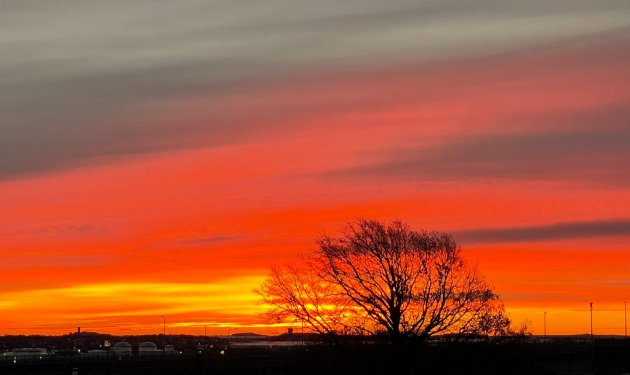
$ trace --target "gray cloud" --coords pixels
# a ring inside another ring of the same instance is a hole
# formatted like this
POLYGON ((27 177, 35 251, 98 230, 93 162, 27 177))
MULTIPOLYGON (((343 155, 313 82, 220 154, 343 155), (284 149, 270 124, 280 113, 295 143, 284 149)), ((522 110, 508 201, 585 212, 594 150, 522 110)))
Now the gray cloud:
POLYGON ((202 237, 188 238, 180 241, 187 244, 200 245, 219 243, 233 241, 238 240, 242 238, 241 236, 216 235, 218 236, 202 237))
MULTIPOLYGON (((429 60, 483 55, 600 33, 630 26, 630 4, 623 0, 573 0, 528 2, 496 0, 423 1, 399 0, 367 3, 360 0, 299 1, 287 0, 237 2, 232 0, 201 2, 189 0, 173 1, 38 1, 8 0, 0 4, 0 72, 3 78, 0 84, 0 179, 23 174, 92 163, 100 157, 121 156, 193 146, 209 146, 242 140, 243 134, 266 132, 240 117, 231 118, 217 104, 224 95, 244 90, 262 80, 282 79, 288 75, 330 69, 357 68, 394 61, 429 60), (150 124, 126 121, 120 116, 138 107, 150 105, 160 108, 160 102, 206 95, 210 112, 192 123, 174 121, 150 124), (182 141, 182 134, 196 141, 182 141)), ((255 117, 255 109, 241 108, 239 112, 255 117)))
POLYGON ((8 257, 3 260, 0 265, 0 269, 6 270, 45 267, 55 267, 66 268, 70 267, 74 268, 107 264, 112 263, 117 259, 111 256, 95 255, 75 255, 73 256, 40 256, 29 258, 10 258, 8 257))
POLYGON ((578 239, 611 236, 630 236, 630 219, 612 219, 607 220, 568 222, 536 226, 507 228, 474 229, 454 232, 455 238, 462 244, 492 243, 513 242, 529 242, 559 240, 578 239))
POLYGON ((425 146, 415 149, 391 150, 384 162, 330 173, 329 178, 393 178, 409 180, 513 179, 520 180, 569 180, 608 185, 626 185, 630 183, 630 128, 626 125, 630 119, 630 111, 625 107, 616 109, 568 115, 563 118, 538 118, 536 122, 556 124, 562 122, 575 125, 574 129, 559 131, 480 135, 473 138, 455 139, 448 143, 436 146, 425 146), (587 125, 598 124, 597 128, 587 125))
POLYGON ((49 235, 51 234, 56 235, 79 234, 83 234, 98 233, 103 231, 103 228, 93 224, 81 223, 67 223, 69 224, 53 225, 48 225, 36 226, 32 231, 37 234, 42 235, 49 235))

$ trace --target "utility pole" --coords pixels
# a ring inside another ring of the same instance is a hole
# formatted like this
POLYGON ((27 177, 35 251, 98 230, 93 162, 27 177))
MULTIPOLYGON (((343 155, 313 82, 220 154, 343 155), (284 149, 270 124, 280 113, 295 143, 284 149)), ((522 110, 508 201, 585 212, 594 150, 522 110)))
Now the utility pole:
POLYGON ((628 338, 627 325, 627 300, 624 300, 624 330, 626 340, 628 338))
POLYGON ((547 313, 545 310, 544 315, 544 342, 547 342, 547 330, 546 317, 547 313))

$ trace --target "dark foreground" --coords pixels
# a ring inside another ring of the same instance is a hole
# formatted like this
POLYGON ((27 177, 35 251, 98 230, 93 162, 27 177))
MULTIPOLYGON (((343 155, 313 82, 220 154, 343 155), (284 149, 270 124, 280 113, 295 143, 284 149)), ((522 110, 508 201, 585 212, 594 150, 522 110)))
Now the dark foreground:
POLYGON ((122 358, 109 357, 93 358, 82 356, 57 355, 47 358, 16 362, 0 361, 0 374, 58 375, 160 375, 165 374, 186 375, 219 374, 223 375, 256 374, 316 374, 320 375, 345 374, 385 374, 408 373, 433 374, 630 374, 630 340, 610 340, 596 343, 594 352, 590 343, 578 342, 536 343, 455 343, 401 348, 395 350, 390 346, 376 345, 320 346, 228 348, 221 354, 222 347, 201 353, 197 351, 185 352, 176 356, 159 356, 148 358, 133 356, 122 358))

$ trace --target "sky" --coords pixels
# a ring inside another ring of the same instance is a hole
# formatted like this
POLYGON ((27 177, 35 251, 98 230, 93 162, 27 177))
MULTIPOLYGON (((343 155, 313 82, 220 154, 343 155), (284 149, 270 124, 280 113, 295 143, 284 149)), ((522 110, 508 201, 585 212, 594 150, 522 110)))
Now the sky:
POLYGON ((527 322, 534 334, 542 334, 545 311, 548 334, 581 334, 589 331, 589 302, 593 302, 595 334, 624 334, 624 300, 630 300, 630 3, 626 0, 561 0, 553 1, 479 0, 299 1, 293 0, 59 1, 9 0, 0 3, 0 334, 63 334, 77 329, 122 334, 160 333, 165 315, 168 333, 225 334, 230 330, 281 333, 285 328, 269 324, 255 290, 273 265, 285 262, 315 247, 314 239, 360 217, 404 220, 412 227, 452 232, 470 263, 475 263, 500 294, 514 322, 527 322))

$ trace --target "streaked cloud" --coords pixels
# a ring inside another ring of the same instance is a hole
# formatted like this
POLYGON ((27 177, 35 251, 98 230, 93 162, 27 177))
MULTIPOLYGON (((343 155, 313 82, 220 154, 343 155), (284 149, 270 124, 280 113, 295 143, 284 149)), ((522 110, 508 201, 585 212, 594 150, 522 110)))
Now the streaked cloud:
POLYGON ((613 305, 626 288, 630 259, 624 242, 630 205, 629 177, 630 61, 630 3, 626 0, 560 0, 556 1, 468 0, 203 1, 7 1, 0 3, 0 267, 2 271, 0 331, 10 333, 65 333, 80 324, 86 329, 136 333, 161 331, 162 313, 177 332, 195 333, 201 324, 215 327, 268 326, 258 314, 263 308, 251 290, 260 284, 270 263, 280 263, 313 246, 313 238, 359 216, 387 219, 398 217, 415 226, 446 230, 471 227, 455 235, 463 244, 470 243, 484 271, 506 297, 506 306, 540 310, 549 295, 572 296, 567 305, 597 296, 613 305))
POLYGON ((48 256, 40 255, 33 257, 19 257, 15 256, 3 259, 0 265, 0 270, 17 269, 22 270, 40 267, 50 267, 69 268, 111 264, 118 260, 118 257, 106 255, 93 255, 76 255, 72 256, 68 255, 56 255, 48 256))
POLYGON ((263 282, 261 277, 226 278, 219 283, 119 283, 113 282, 97 284, 89 283, 58 289, 37 289, 15 293, 0 292, 0 309, 9 314, 6 325, 19 324, 20 316, 28 317, 30 329, 64 331, 79 324, 86 329, 93 330, 110 329, 114 326, 132 328, 136 334, 140 332, 150 332, 155 328, 146 322, 155 321, 155 327, 161 322, 160 315, 168 315, 170 327, 178 327, 177 322, 192 319, 203 319, 212 316, 214 327, 221 327, 224 323, 228 327, 234 324, 234 319, 253 324, 255 320, 242 318, 262 313, 265 307, 257 302, 259 298, 249 291, 263 282))
POLYGON ((198 237, 188 238, 181 241, 188 244, 200 244, 198 245, 209 244, 227 242, 237 240, 243 238, 240 236, 216 235, 217 236, 202 237, 198 237))
MULTIPOLYGON (((610 0, 594 2, 585 0, 541 1, 531 2, 486 0, 470 1, 420 1, 402 0, 365 3, 357 0, 315 2, 281 0, 258 2, 139 1, 76 2, 64 0, 52 4, 44 1, 7 1, 0 6, 0 71, 4 75, 0 87, 0 111, 3 115, 0 131, 0 178, 84 165, 99 161, 192 146, 210 146, 243 141, 243 135, 261 132, 259 126, 250 122, 236 123, 218 109, 199 115, 196 121, 157 121, 153 118, 129 118, 129 113, 147 107, 163 114, 165 102, 206 96, 208 107, 220 106, 222 96, 266 84, 270 80, 283 80, 324 71, 353 70, 392 63, 467 58, 512 51, 560 41, 617 31, 630 26, 630 7, 626 1, 610 0)), ((256 110, 243 103, 237 112, 257 116, 256 110)))
MULTIPOLYGON (((446 144, 426 146, 415 149, 390 150, 391 159, 381 163, 331 173, 332 178, 379 178, 386 177, 410 180, 464 180, 471 179, 560 180, 578 181, 593 184, 620 185, 624 186, 630 183, 630 129, 625 124, 630 115, 626 109, 617 109, 610 112, 589 113, 556 120, 578 124, 590 116, 592 123, 598 122, 598 127, 577 127, 561 131, 533 132, 516 132, 505 134, 481 135, 452 141, 446 144)), ((551 122, 550 118, 539 121, 551 122)))
POLYGON ((612 219, 608 220, 599 220, 556 223, 543 225, 522 227, 492 228, 484 228, 459 231, 454 233, 455 238, 462 244, 477 244, 527 242, 556 241, 601 237, 620 236, 630 236, 630 219, 612 219))

